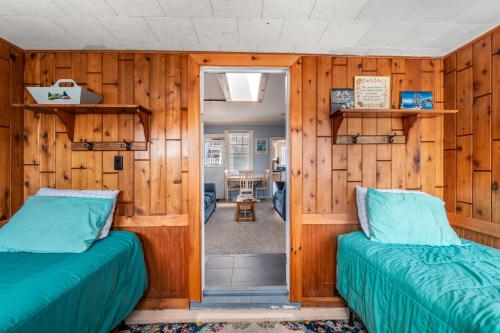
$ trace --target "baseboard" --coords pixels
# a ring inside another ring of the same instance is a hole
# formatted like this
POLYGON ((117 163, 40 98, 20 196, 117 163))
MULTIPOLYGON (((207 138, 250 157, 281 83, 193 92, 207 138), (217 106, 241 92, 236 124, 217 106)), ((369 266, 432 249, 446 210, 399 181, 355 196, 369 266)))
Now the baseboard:
POLYGON ((341 297, 337 297, 333 296, 335 297, 303 297, 301 302, 301 306, 304 307, 330 307, 341 308, 346 307, 346 305, 344 301, 341 297))
POLYGON ((189 309, 189 298, 162 298, 158 299, 148 298, 141 299, 136 308, 141 310, 148 309, 189 309))

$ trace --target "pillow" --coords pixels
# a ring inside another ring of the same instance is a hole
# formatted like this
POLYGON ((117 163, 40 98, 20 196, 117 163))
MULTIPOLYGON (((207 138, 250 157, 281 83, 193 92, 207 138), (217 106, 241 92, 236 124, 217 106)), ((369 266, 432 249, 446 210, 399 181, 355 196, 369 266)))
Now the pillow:
POLYGON ((0 252, 24 252, 47 253, 80 253, 85 251, 93 244, 103 227, 113 205, 113 199, 31 196, 21 208, 0 231, 0 252))
POLYGON ((99 235, 97 239, 101 239, 106 238, 112 226, 114 214, 116 206, 116 199, 119 193, 119 190, 65 190, 49 188, 40 188, 36 195, 39 196, 48 196, 71 197, 76 197, 99 198, 108 198, 114 200, 112 209, 106 220, 106 222, 99 235))
POLYGON ((423 195, 416 193, 386 193, 369 187, 367 194, 368 213, 370 224, 370 239, 382 243, 429 245, 439 246, 458 245, 462 244, 459 238, 449 224, 444 206, 444 202, 440 199, 429 195, 423 195))
MULTIPOLYGON (((362 229, 366 236, 370 239, 370 231, 369 226, 370 222, 368 217, 367 208, 367 192, 368 188, 366 187, 356 186, 356 201, 359 221, 362 229)), ((382 192, 395 193, 404 193, 408 192, 413 193, 417 193, 427 195, 427 194, 423 192, 407 190, 399 189, 378 189, 382 192)))

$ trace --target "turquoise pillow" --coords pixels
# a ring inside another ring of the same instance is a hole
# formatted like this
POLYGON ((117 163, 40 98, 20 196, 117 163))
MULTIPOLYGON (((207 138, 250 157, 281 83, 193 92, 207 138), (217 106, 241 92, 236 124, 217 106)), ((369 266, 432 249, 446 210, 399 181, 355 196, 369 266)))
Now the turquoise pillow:
POLYGON ((86 251, 94 242, 103 226, 113 205, 113 199, 93 198, 58 197, 39 196, 31 196, 21 208, 0 231, 0 252, 24 252, 47 253, 78 253, 86 251))
POLYGON ((461 241, 449 224, 444 206, 444 202, 438 198, 428 195, 407 192, 403 193, 396 193, 382 192, 369 187, 367 194, 367 202, 370 225, 370 239, 382 243, 408 244, 425 245, 445 246, 450 245, 461 245, 461 241))

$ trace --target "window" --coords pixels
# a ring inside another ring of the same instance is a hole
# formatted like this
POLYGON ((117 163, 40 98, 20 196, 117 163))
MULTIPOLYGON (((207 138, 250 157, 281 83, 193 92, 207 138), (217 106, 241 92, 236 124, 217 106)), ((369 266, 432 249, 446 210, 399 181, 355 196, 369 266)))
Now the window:
POLYGON ((249 72, 247 73, 232 73, 218 74, 218 78, 224 95, 227 102, 262 102, 267 78, 267 74, 263 73, 253 73, 249 72))
POLYGON ((251 156, 252 148, 250 144, 252 141, 251 132, 231 132, 227 134, 228 140, 228 162, 227 169, 231 172, 237 172, 240 170, 247 170, 252 169, 251 164, 251 156))
POLYGON ((217 139, 214 139, 210 140, 205 140, 204 155, 205 166, 216 166, 221 165, 222 161, 222 148, 223 140, 217 139))

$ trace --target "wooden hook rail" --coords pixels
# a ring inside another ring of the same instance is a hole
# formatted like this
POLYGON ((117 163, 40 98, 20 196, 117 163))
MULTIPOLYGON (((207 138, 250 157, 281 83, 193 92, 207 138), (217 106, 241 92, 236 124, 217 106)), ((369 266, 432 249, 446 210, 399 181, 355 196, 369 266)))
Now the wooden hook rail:
POLYGON ((72 150, 75 151, 145 151, 148 149, 147 142, 125 142, 127 141, 119 142, 89 142, 86 141, 82 142, 72 142, 72 150))

